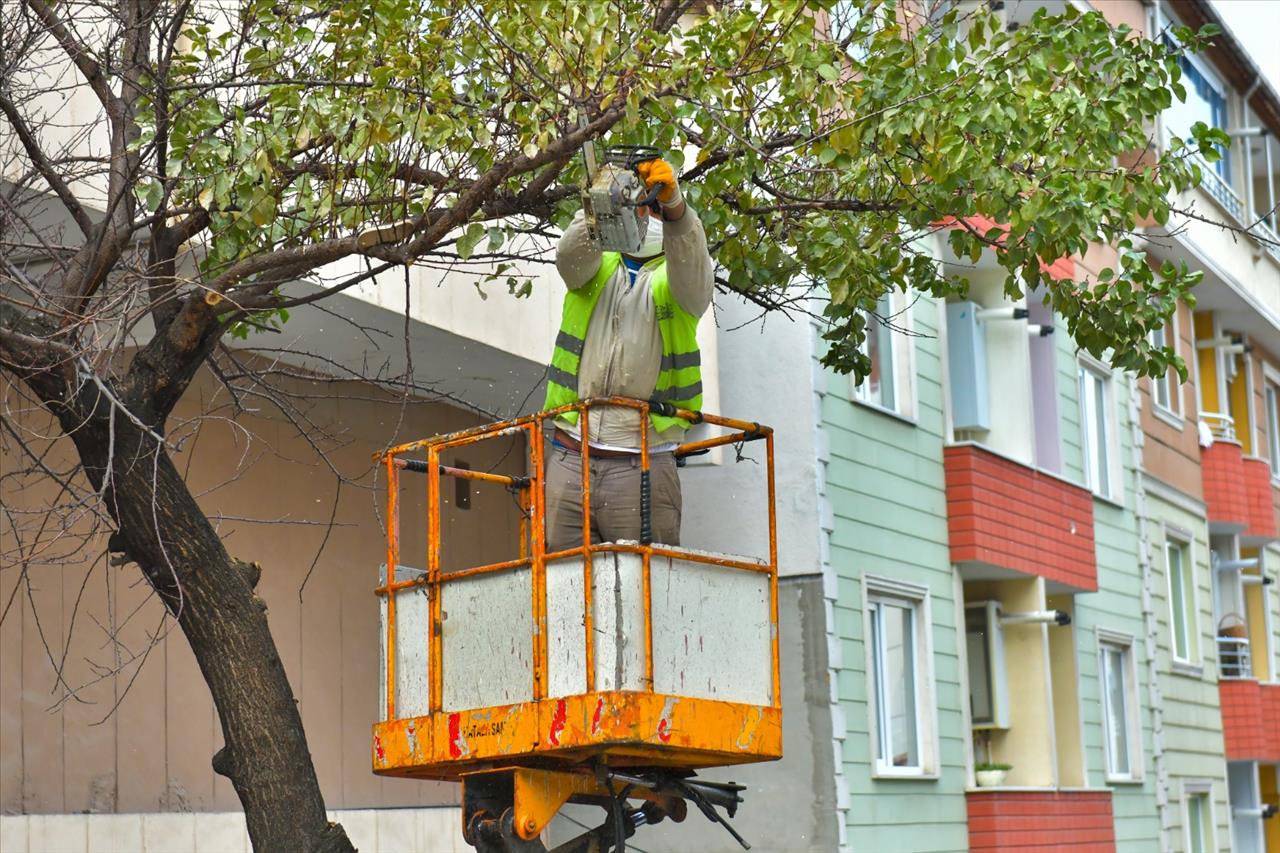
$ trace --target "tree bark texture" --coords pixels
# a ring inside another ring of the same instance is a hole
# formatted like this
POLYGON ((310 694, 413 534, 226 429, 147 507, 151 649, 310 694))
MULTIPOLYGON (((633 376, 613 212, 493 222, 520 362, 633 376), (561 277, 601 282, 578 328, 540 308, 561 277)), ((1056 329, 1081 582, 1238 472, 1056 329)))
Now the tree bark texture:
POLYGON ((255 851, 353 851, 343 827, 328 820, 295 698, 268 626, 265 603, 253 592, 260 569, 230 556, 155 433, 132 418, 110 390, 89 378, 52 399, 40 380, 27 382, 43 397, 77 447, 87 478, 100 490, 118 529, 109 546, 135 560, 176 618, 191 647, 219 712, 225 744, 213 759, 214 770, 231 780, 242 804, 255 851))

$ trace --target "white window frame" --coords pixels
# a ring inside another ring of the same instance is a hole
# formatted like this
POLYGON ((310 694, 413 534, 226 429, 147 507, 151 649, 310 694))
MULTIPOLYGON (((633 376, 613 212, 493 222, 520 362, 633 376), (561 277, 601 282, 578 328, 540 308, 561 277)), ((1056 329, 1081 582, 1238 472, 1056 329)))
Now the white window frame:
POLYGON ((1170 652, 1174 662, 1199 667, 1202 658, 1198 601, 1194 539, 1192 533, 1165 523, 1164 528, 1164 561, 1168 601, 1170 633, 1170 652), (1184 600, 1188 625, 1184 625, 1187 637, 1189 654, 1185 656, 1178 654, 1175 624, 1173 579, 1169 558, 1170 546, 1176 546, 1182 553, 1182 568, 1183 584, 1190 583, 1189 602, 1184 600))
POLYGON ((1003 628, 1000 621, 1001 607, 998 601, 982 601, 964 604, 965 621, 964 630, 966 646, 966 660, 969 667, 968 673, 969 695, 972 696, 974 681, 973 658, 968 649, 968 614, 972 611, 981 611, 986 627, 987 638, 986 649, 986 664, 990 679, 990 699, 992 710, 992 719, 986 722, 970 721, 974 730, 1009 729, 1009 694, 1003 628))
MULTIPOLYGON (((1260 650, 1268 664, 1270 679, 1269 683, 1280 683, 1280 642, 1277 642, 1276 627, 1276 619, 1280 611, 1276 606, 1271 590, 1277 585, 1273 583, 1261 586, 1262 608, 1262 641, 1265 648, 1260 650)), ((1265 577, 1277 578, 1276 568, 1280 563, 1272 549, 1265 546, 1257 548, 1259 562, 1259 572, 1265 577)))
POLYGON ((1264 420, 1267 432, 1266 440, 1268 452, 1268 457, 1273 483, 1280 487, 1280 371, 1272 367, 1269 363, 1263 362, 1263 376, 1264 420))
MULTIPOLYGON (((1280 589, 1275 588, 1280 584, 1273 584, 1263 586, 1265 618, 1264 622, 1269 640, 1272 644, 1272 664, 1270 668, 1272 683, 1280 684, 1280 642, 1275 642, 1277 634, 1277 620, 1280 620, 1280 589)), ((1261 564, 1263 572, 1275 578, 1280 567, 1280 550, 1264 547, 1259 549, 1262 560, 1261 564)))
POLYGON ((1096 496, 1118 503, 1123 492, 1121 483, 1122 469, 1120 462, 1121 450, 1115 398, 1115 377, 1109 369, 1093 359, 1081 357, 1078 361, 1077 385, 1081 450, 1085 484, 1096 496), (1088 374, 1101 383, 1103 391, 1103 407, 1102 420, 1107 431, 1104 440, 1106 453, 1105 470, 1107 481, 1105 491, 1095 480, 1095 443, 1090 437, 1090 426, 1096 423, 1096 402, 1091 394, 1087 394, 1083 374, 1088 374))
MULTIPOLYGON (((1184 415, 1182 385, 1176 370, 1171 366, 1161 378, 1148 378, 1153 414, 1170 425, 1180 430, 1185 426, 1184 415), (1158 390, 1162 384, 1166 388, 1169 401, 1168 405, 1161 403, 1158 398, 1158 390)), ((1180 351, 1180 343, 1178 321, 1178 310, 1174 314, 1160 331, 1161 336, 1166 337, 1166 341, 1160 346, 1171 346, 1176 352, 1180 351), (1167 340, 1171 335, 1172 341, 1167 340)), ((1155 332, 1152 332, 1151 343, 1155 345, 1155 332)))
POLYGON ((887 299, 890 313, 889 322, 895 328, 886 328, 875 312, 863 312, 866 319, 866 334, 860 348, 864 354, 868 352, 870 337, 884 330, 888 332, 890 351, 893 360, 892 371, 894 404, 888 407, 874 396, 867 379, 851 386, 851 399, 861 405, 915 423, 918 409, 915 375, 915 350, 913 340, 913 295, 895 290, 881 296, 881 301, 887 299))
POLYGON ((863 614, 869 743, 873 778, 922 779, 937 779, 939 775, 938 723, 932 637, 931 596, 927 587, 893 579, 863 574, 863 614), (919 766, 897 767, 881 759, 880 700, 882 689, 878 681, 880 650, 873 634, 871 610, 882 603, 899 606, 909 606, 914 610, 915 692, 915 721, 919 766))
POLYGON ((1181 810, 1183 850, 1189 853, 1193 850, 1190 820, 1192 798, 1203 798, 1207 814, 1203 816, 1208 822, 1202 824, 1202 830, 1207 830, 1208 845, 1202 853, 1217 853, 1217 839, 1212 781, 1207 779, 1183 779, 1182 783, 1181 800, 1181 810))
MULTIPOLYGON (((1236 114, 1235 91, 1233 87, 1229 86, 1220 73, 1201 56, 1188 53, 1183 56, 1195 69, 1222 100, 1224 108, 1226 126, 1220 129, 1230 132, 1240 119, 1236 114)), ((1157 5, 1157 20, 1154 32, 1161 33, 1175 26, 1185 25, 1180 19, 1173 15, 1169 14, 1168 10, 1157 5)), ((1163 111, 1159 117, 1160 131, 1160 150, 1168 151, 1173 131, 1169 128, 1163 111)), ((1218 170, 1218 164, 1223 164, 1223 172, 1234 163, 1234 155, 1230 162, 1220 161, 1214 164, 1203 163, 1204 167, 1222 177, 1231 186, 1232 182, 1231 174, 1224 174, 1218 170)), ((1186 80, 1185 76, 1180 82, 1185 86, 1189 86, 1190 81, 1186 80)), ((1211 126, 1212 122, 1205 122, 1211 126)))
POLYGON ((1134 639, 1131 635, 1097 628, 1098 656, 1098 679, 1105 758, 1105 778, 1108 783, 1136 783, 1142 781, 1144 753, 1141 742, 1140 708, 1138 696, 1134 639), (1120 651, 1123 669, 1123 690, 1127 711, 1124 722, 1126 733, 1127 756, 1129 768, 1127 773, 1117 772, 1110 731, 1111 710, 1107 678, 1107 666, 1106 657, 1108 651, 1120 651))

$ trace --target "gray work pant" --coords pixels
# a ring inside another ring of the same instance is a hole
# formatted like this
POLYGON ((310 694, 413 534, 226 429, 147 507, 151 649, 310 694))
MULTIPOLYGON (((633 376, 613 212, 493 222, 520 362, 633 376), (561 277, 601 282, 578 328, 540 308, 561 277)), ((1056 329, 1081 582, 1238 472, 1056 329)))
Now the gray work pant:
MULTIPOLYGON (((591 539, 593 543, 640 539, 640 459, 638 455, 628 457, 590 458, 591 490, 590 505, 591 539)), ((546 469, 546 534, 548 551, 558 551, 583 544, 581 451, 550 445, 546 469)), ((679 545, 682 500, 675 456, 670 453, 652 454, 650 462, 651 502, 651 530, 654 543, 679 545)))

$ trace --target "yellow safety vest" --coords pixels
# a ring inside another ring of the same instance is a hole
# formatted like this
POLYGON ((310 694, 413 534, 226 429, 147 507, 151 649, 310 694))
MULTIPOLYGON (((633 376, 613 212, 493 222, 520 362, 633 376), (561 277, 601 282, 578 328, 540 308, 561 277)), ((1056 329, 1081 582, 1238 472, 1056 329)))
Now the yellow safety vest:
MULTIPOLYGON (((683 309, 672 296, 668 281, 665 257, 647 263, 643 269, 652 269, 649 281, 662 341, 661 371, 651 401, 668 403, 682 409, 700 411, 702 403, 700 356, 696 338, 698 318, 683 309)), ((583 287, 567 292, 564 300, 561 325, 556 341, 548 373, 548 383, 544 411, 579 401, 578 380, 579 364, 591 318, 606 283, 622 262, 621 253, 605 252, 597 273, 583 287)), ((691 425, 685 419, 650 413, 653 426, 659 433, 674 426, 687 428, 691 425)), ((576 423, 578 413, 570 412, 562 416, 571 423, 576 423)))

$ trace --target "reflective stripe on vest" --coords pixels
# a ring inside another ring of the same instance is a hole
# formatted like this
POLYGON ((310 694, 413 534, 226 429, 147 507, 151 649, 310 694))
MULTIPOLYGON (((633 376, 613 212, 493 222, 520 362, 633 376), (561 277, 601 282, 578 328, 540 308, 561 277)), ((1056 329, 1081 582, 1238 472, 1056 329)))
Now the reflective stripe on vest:
MULTIPOLYGON (((680 307, 670 292, 665 259, 650 269, 649 286, 655 307, 663 349, 658 380, 651 399, 698 412, 702 404, 701 362, 696 337, 698 319, 680 307)), ((548 372, 548 385, 544 411, 579 401, 578 384, 579 364, 591 318, 605 285, 623 261, 619 253, 603 253, 600 269, 583 287, 566 292, 560 327, 548 372)), ((651 414, 651 422, 657 431, 662 432, 674 426, 687 428, 690 424, 684 419, 651 414)), ((562 416, 571 423, 576 423, 578 413, 572 412, 562 416)))

